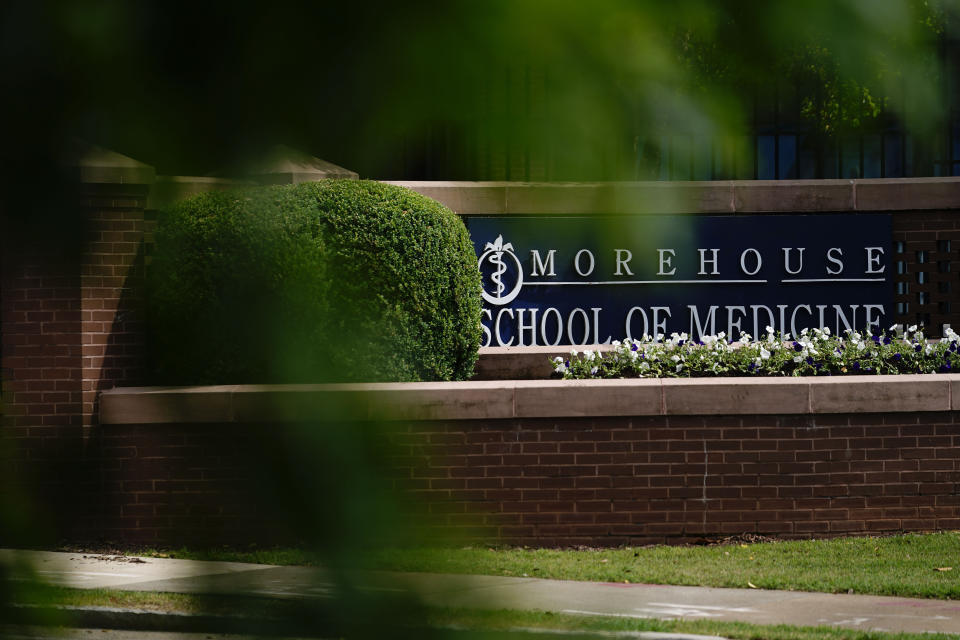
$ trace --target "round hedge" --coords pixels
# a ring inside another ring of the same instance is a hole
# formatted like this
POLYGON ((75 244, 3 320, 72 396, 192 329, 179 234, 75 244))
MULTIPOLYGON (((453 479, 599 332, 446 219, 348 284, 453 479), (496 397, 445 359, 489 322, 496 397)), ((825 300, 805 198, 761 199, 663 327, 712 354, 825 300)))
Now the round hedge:
POLYGON ((480 279, 471 242, 463 223, 447 208, 410 190, 377 182, 344 180, 206 193, 178 204, 159 216, 154 254, 148 269, 148 314, 156 382, 177 384, 466 379, 472 374, 480 339, 480 279))

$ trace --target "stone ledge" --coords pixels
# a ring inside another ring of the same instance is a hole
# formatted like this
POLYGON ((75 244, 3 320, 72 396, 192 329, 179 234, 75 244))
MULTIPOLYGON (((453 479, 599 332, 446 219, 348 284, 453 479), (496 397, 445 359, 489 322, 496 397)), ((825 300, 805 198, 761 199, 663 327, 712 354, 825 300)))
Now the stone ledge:
POLYGON ((830 378, 730 378, 494 381, 301 385, 244 385, 201 387, 163 387, 117 388, 102 393, 100 401, 100 424, 217 423, 324 420, 411 419, 426 420, 503 419, 626 416, 737 415, 939 412, 960 410, 960 395, 952 392, 960 382, 960 374, 933 375, 849 376, 830 378))
POLYGON ((435 181, 392 181, 388 183, 405 186, 441 202, 461 215, 543 214, 548 215, 582 214, 759 213, 795 213, 864 212, 960 208, 960 178, 956 177, 839 180, 819 180, 659 182, 553 183, 435 181))
POLYGON ((957 178, 929 177, 927 178, 893 179, 863 179, 854 181, 856 205, 858 210, 871 211, 891 211, 917 209, 951 209, 960 207, 960 182, 957 178))
POLYGON ((78 140, 73 140, 63 160, 64 165, 73 171, 81 183, 90 184, 118 184, 151 185, 155 182, 156 175, 153 167, 118 153, 78 140))

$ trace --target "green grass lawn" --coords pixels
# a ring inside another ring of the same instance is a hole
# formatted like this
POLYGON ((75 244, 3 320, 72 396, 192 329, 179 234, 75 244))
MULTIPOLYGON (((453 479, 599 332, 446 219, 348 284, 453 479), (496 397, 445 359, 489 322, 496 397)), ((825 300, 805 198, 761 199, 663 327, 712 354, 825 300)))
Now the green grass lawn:
MULTIPOLYGON (((912 534, 886 537, 770 542, 698 547, 653 547, 589 550, 565 550, 481 547, 390 549, 375 550, 355 559, 358 568, 384 570, 537 577, 567 580, 644 583, 794 590, 942 598, 960 598, 960 531, 931 534, 912 534)), ((178 550, 161 554, 172 557, 253 562, 272 564, 315 564, 317 558, 301 550, 282 549, 247 552, 178 550)))
POLYGON ((620 582, 815 591, 941 598, 960 598, 960 532, 894 536, 881 538, 848 538, 825 540, 788 541, 703 547, 655 547, 600 550, 502 549, 485 548, 429 549, 386 549, 371 553, 364 561, 367 568, 407 571, 519 576, 604 582, 620 582))

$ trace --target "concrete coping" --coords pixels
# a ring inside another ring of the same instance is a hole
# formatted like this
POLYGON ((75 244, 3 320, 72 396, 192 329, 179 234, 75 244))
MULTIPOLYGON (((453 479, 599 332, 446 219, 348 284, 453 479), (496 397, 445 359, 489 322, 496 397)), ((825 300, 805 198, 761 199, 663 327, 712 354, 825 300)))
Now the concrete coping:
POLYGON ((783 180, 651 182, 553 183, 436 181, 392 181, 441 202, 459 214, 551 215, 707 213, 720 214, 755 213, 818 213, 899 211, 960 208, 960 177, 933 177, 842 180, 783 180))
POLYGON ((71 141, 70 149, 63 160, 65 165, 74 169, 80 182, 88 184, 123 184, 152 185, 156 178, 155 169, 151 166, 116 152, 78 140, 71 141))
POLYGON ((296 184, 304 182, 312 182, 325 179, 342 179, 357 180, 360 176, 355 172, 285 145, 275 145, 266 152, 265 156, 252 163, 242 167, 242 175, 264 184, 296 184))
POLYGON ((231 386, 118 388, 101 393, 100 424, 225 423, 359 419, 418 420, 557 418, 632 416, 728 415, 941 412, 960 410, 960 374, 930 374, 922 375, 776 378, 732 378, 490 381, 304 385, 237 385, 231 386))

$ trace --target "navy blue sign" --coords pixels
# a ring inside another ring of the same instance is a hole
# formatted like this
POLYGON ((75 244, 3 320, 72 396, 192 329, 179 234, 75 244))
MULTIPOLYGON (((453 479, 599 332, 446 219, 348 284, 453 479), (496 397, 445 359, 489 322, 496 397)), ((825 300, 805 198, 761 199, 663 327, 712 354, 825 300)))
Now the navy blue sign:
POLYGON ((828 328, 833 331, 887 328, 892 317, 891 216, 873 215, 636 216, 547 217, 543 216, 471 216, 464 219, 473 241, 483 279, 483 346, 579 345, 686 332, 694 339, 723 332, 732 340, 744 333, 764 335, 767 327, 795 335, 805 328, 828 328))

